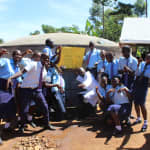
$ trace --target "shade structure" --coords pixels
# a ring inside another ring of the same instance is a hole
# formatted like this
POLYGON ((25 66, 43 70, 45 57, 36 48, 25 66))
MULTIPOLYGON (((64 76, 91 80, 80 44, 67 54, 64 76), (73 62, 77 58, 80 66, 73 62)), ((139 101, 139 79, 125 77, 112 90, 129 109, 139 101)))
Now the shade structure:
POLYGON ((122 30, 120 39, 120 43, 125 44, 142 45, 150 45, 150 19, 148 18, 125 18, 124 21, 122 30))

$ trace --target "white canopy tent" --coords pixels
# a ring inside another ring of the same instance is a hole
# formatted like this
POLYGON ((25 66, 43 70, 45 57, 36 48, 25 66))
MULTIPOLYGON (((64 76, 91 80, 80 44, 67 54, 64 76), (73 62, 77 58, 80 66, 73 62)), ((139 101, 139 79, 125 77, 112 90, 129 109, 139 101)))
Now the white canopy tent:
POLYGON ((148 18, 125 18, 124 21, 122 30, 120 39, 120 43, 123 44, 140 45, 150 45, 150 19, 148 18))

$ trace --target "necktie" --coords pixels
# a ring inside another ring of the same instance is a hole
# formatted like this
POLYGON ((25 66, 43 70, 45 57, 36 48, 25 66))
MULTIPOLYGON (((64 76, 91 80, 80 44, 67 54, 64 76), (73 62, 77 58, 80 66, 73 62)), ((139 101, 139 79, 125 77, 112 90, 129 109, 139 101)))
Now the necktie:
POLYGON ((114 69, 113 71, 114 67, 114 63, 112 61, 111 66, 111 80, 113 78, 114 74, 114 69))
POLYGON ((87 67, 89 65, 90 59, 92 53, 92 49, 89 54, 87 62, 87 67))
POLYGON ((105 70, 104 60, 103 62, 103 67, 105 70))
MULTIPOLYGON (((128 86, 128 73, 126 72, 124 76, 124 82, 125 86, 128 86)), ((128 68, 128 58, 126 61, 126 65, 128 68)))
POLYGON ((40 72, 39 83, 38 89, 42 89, 42 84, 43 72, 44 67, 43 65, 40 72))

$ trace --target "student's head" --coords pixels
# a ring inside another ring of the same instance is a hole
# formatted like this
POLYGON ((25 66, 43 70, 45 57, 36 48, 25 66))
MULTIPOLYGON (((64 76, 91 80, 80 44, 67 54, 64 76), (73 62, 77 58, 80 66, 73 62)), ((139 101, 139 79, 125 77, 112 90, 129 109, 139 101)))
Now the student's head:
POLYGON ((143 60, 143 58, 141 57, 136 57, 138 61, 138 66, 143 60))
POLYGON ((118 87, 116 86, 120 85, 121 80, 119 76, 116 76, 112 78, 111 83, 113 88, 118 87))
POLYGON ((100 83, 103 88, 105 88, 107 86, 108 82, 108 77, 106 76, 102 76, 101 78, 101 82, 100 83))
POLYGON ((90 42, 89 43, 89 47, 92 51, 94 49, 95 45, 92 41, 90 42))
POLYGON ((19 63, 17 62, 21 61, 22 55, 20 50, 15 50, 14 52, 13 50, 12 57, 15 63, 19 63))
POLYGON ((46 39, 45 44, 45 45, 50 47, 51 48, 55 47, 54 46, 53 41, 49 40, 51 39, 46 39))
POLYGON ((34 52, 32 56, 32 60, 36 61, 40 61, 41 55, 41 53, 39 52, 34 52))
POLYGON ((147 53, 146 59, 146 63, 149 64, 150 64, 150 52, 148 55, 147 53))
POLYGON ((44 53, 41 55, 41 61, 42 65, 43 65, 47 66, 49 62, 49 58, 48 54, 44 53))
POLYGON ((131 51, 131 47, 127 45, 125 46, 123 46, 122 49, 122 53, 125 58, 129 58, 131 51))
POLYGON ((77 71, 77 75, 78 73, 80 76, 84 76, 85 74, 85 69, 81 67, 82 68, 77 69, 76 73, 77 71))
POLYGON ((100 58, 101 56, 102 60, 105 60, 106 54, 104 50, 103 49, 100 53, 100 58))
POLYGON ((106 54, 106 58, 109 63, 113 61, 114 57, 113 53, 111 52, 107 52, 106 54))

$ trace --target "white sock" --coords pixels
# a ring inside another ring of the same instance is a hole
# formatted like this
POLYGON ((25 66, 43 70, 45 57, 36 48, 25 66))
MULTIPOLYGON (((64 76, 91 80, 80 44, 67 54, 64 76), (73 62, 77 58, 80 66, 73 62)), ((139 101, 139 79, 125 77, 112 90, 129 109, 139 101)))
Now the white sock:
POLYGON ((32 116, 30 115, 27 116, 28 121, 32 121, 32 116))
POLYGON ((115 128, 120 131, 122 130, 121 126, 120 125, 116 125, 115 128))
POLYGON ((141 121, 141 117, 137 117, 138 122, 140 119, 141 121))
POLYGON ((144 120, 144 124, 147 125, 147 120, 144 120))
POLYGON ((18 119, 19 122, 21 119, 21 117, 19 115, 17 119, 18 119))
POLYGON ((9 122, 5 124, 4 127, 6 129, 10 127, 10 123, 9 122))

